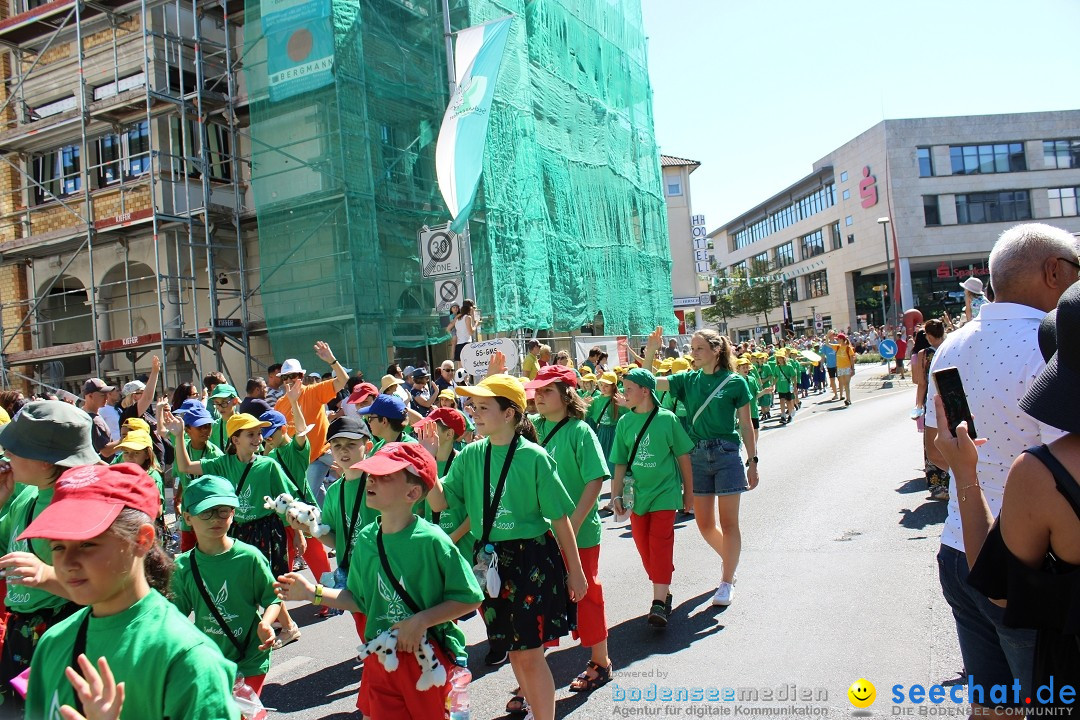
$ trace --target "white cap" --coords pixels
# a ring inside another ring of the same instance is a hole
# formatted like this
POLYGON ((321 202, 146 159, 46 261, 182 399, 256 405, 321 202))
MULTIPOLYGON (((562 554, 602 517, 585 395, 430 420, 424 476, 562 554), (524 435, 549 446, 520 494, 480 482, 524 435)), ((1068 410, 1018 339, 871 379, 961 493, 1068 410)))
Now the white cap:
POLYGON ((980 295, 984 294, 984 286, 982 281, 976 277, 972 276, 967 278, 964 282, 960 284, 960 287, 976 295, 980 295))
POLYGON ((297 373, 304 374, 305 372, 298 360, 291 358, 284 361, 278 375, 287 375, 297 373))
POLYGON ((144 383, 138 380, 134 380, 125 384, 122 389, 122 396, 126 397, 136 392, 143 391, 146 387, 144 383))

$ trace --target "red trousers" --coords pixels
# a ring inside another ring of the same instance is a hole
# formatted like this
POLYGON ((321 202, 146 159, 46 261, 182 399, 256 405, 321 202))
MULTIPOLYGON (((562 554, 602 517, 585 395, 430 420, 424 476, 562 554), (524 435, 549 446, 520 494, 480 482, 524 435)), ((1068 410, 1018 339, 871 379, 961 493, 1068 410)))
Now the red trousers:
POLYGON ((395 671, 387 672, 380 661, 373 656, 371 662, 365 662, 356 706, 367 720, 407 720, 440 719, 446 717, 446 702, 451 688, 449 675, 452 667, 441 647, 435 647, 436 655, 447 671, 447 684, 420 692, 415 688, 421 671, 414 653, 401 652, 397 654, 399 665, 395 671))
POLYGON ((261 690, 262 690, 266 675, 262 674, 260 675, 244 677, 244 682, 251 687, 257 695, 261 695, 261 690))
POLYGON ((652 583, 666 585, 671 583, 673 572, 674 520, 675 510, 662 510, 639 515, 631 512, 631 533, 647 574, 652 583))
MULTIPOLYGON (((591 647, 607 639, 608 633, 603 588, 598 577, 598 569, 600 550, 600 544, 590 548, 578 548, 584 574, 588 582, 588 589, 586 595, 577 605, 577 629, 572 631, 572 637, 580 641, 582 646, 591 647)), ((560 642, 556 639, 546 643, 544 647, 558 647, 560 642)))
POLYGON ((366 627, 366 615, 359 612, 352 612, 351 614, 353 617, 356 630, 361 642, 366 642, 364 635, 366 627))
MULTIPOLYGON (((315 538, 308 538, 307 549, 302 556, 307 563, 309 570, 313 573, 316 583, 320 582, 324 573, 330 572, 330 566, 323 543, 315 538)), ((286 529, 288 553, 288 563, 290 570, 297 554, 295 544, 295 532, 290 528, 286 529)))

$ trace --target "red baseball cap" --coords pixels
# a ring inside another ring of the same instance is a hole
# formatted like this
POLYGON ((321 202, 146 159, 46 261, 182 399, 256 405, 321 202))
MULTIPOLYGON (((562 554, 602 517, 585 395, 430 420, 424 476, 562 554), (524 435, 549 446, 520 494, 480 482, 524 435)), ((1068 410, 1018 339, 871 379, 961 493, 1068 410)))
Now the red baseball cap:
POLYGON ((64 472, 56 482, 53 500, 17 539, 42 538, 54 540, 84 540, 96 537, 106 532, 124 508, 129 507, 143 512, 152 518, 156 518, 162 507, 156 483, 142 468, 133 463, 121 463, 114 465, 91 465, 75 467, 64 472))
POLYGON ((579 382, 578 377, 574 371, 570 367, 555 365, 549 365, 540 369, 536 377, 525 385, 526 389, 534 390, 548 385, 555 382, 561 382, 571 387, 577 388, 579 382))
POLYGON ((371 383, 365 382, 357 385, 347 399, 346 402, 350 404, 355 404, 361 402, 368 397, 379 395, 379 389, 371 383))
POLYGON ((413 423, 413 428, 418 428, 437 421, 441 422, 454 432, 455 437, 460 437, 464 435, 466 431, 466 422, 462 413, 456 409, 442 407, 435 409, 425 417, 413 423))
POLYGON ((351 466, 354 469, 361 470, 372 476, 382 476, 389 475, 401 470, 408 470, 418 477, 428 490, 434 486, 437 474, 437 467, 435 459, 421 444, 414 442, 407 443, 395 442, 386 444, 374 455, 351 466))

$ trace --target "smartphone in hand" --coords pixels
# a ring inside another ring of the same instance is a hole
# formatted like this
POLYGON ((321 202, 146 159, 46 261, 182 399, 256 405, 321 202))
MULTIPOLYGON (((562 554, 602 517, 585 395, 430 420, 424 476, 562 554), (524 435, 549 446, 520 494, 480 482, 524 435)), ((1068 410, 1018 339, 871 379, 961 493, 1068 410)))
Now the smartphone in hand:
POLYGON ((955 436, 958 425, 962 422, 966 422, 968 427, 968 433, 972 440, 977 439, 977 433, 972 418, 959 372, 956 367, 948 367, 934 372, 933 376, 937 390, 942 399, 946 415, 946 420, 951 431, 955 436))

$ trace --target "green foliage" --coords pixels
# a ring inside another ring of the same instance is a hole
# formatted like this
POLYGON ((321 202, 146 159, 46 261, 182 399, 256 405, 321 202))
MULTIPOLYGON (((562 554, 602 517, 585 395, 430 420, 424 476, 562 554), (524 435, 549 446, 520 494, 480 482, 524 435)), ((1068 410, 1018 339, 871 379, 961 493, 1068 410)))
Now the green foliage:
POLYGON ((770 267, 768 262, 750 260, 748 265, 751 278, 757 278, 750 283, 744 282, 732 284, 734 290, 732 298, 733 306, 736 312, 755 315, 760 314, 764 316, 766 325, 769 325, 768 312, 778 307, 780 303, 779 292, 781 284, 779 278, 766 280, 759 280, 770 274, 770 267))

